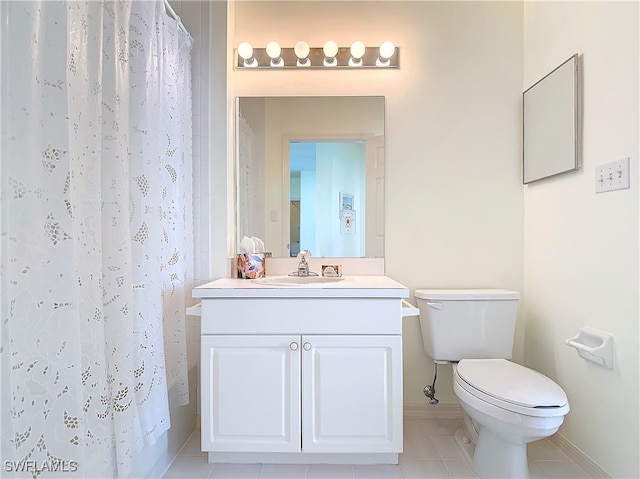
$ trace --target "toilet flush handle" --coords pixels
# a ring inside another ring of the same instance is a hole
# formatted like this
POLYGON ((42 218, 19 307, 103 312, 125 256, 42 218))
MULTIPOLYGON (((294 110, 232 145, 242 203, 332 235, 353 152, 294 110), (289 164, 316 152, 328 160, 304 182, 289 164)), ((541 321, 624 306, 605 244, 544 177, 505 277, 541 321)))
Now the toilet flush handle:
POLYGON ((443 303, 441 302, 427 302, 426 304, 430 307, 435 308, 433 309, 441 310, 443 307, 443 303))

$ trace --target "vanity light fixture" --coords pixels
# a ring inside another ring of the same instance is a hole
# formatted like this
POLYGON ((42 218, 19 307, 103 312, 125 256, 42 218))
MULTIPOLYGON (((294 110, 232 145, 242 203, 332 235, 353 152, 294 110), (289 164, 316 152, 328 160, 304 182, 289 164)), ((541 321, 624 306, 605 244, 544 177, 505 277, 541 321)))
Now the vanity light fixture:
POLYGON ((266 48, 266 52, 270 59, 270 66, 275 67, 284 67, 284 62, 281 56, 281 52, 282 50, 279 44, 274 41, 272 41, 267 44, 266 48))
POLYGON ((242 42, 237 46, 235 69, 269 69, 273 70, 286 69, 301 69, 305 68, 314 69, 344 69, 399 68, 399 49, 390 41, 386 41, 378 47, 367 47, 363 41, 356 41, 347 47, 340 47, 334 40, 329 40, 321 47, 310 47, 306 41, 298 41, 293 48, 281 47, 279 43, 274 41, 268 43, 265 48, 254 48, 247 42, 242 42))
POLYGON ((254 50, 250 43, 246 42, 242 42, 237 48, 239 62, 241 61, 243 67, 250 67, 254 68, 258 66, 258 63, 254 56, 254 50))

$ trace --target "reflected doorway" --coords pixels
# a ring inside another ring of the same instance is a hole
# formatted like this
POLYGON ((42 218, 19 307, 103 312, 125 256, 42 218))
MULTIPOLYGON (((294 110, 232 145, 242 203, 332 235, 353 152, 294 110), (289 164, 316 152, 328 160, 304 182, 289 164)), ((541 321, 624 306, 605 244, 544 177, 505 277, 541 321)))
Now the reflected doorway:
POLYGON ((332 257, 360 257, 365 256, 366 183, 367 175, 366 140, 289 141, 289 255, 295 257, 301 249, 310 250, 313 256, 332 257))

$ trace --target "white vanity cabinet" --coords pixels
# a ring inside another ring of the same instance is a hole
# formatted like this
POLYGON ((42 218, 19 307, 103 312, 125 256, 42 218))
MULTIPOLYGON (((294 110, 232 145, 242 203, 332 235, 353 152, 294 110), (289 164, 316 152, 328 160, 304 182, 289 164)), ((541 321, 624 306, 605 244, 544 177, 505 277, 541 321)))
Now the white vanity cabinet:
POLYGON ((204 451, 275 452, 300 452, 300 337, 288 335, 260 336, 248 335, 203 335, 201 339, 202 359, 201 365, 202 371, 202 431, 201 444, 204 451))
POLYGON ((364 335, 311 335, 302 337, 302 451, 314 453, 338 453, 342 452, 369 453, 402 452, 402 367, 401 337, 396 335, 364 335))
POLYGON ((397 454, 402 451, 402 383, 401 298, 409 293, 401 284, 383 282, 398 288, 372 289, 350 288, 258 288, 248 280, 219 280, 240 287, 228 290, 211 288, 215 281, 194 290, 194 296, 202 298, 201 341, 201 443, 211 462, 366 463, 397 463, 397 454))

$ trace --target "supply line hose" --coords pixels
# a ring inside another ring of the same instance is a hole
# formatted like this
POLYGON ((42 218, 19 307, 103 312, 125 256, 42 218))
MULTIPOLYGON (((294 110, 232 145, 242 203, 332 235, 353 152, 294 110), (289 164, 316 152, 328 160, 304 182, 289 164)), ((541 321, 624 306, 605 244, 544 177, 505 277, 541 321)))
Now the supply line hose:
POLYGON ((429 398, 429 404, 435 405, 439 403, 439 400, 435 396, 435 390, 436 392, 435 386, 437 378, 437 372, 438 364, 434 361, 434 374, 433 383, 424 387, 423 392, 425 396, 429 398))

